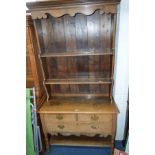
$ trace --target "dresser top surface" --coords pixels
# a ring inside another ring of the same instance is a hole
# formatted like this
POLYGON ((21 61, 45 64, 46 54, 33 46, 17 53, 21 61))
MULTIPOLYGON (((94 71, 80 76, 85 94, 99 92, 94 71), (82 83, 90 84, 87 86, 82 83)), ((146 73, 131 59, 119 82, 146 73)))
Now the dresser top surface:
POLYGON ((41 108, 39 112, 40 113, 106 113, 104 114, 108 113, 115 114, 119 112, 117 107, 114 101, 111 103, 110 101, 101 99, 98 100, 94 99, 89 99, 77 100, 79 99, 72 101, 74 100, 62 100, 58 99, 60 100, 53 100, 52 103, 46 102, 41 108))

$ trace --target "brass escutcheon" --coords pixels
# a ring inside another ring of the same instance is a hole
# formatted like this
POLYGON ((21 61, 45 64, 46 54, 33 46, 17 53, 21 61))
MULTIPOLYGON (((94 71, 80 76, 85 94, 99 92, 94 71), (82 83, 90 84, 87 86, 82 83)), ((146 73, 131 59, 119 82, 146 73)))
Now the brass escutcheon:
POLYGON ((97 129, 97 127, 92 125, 91 128, 93 129, 97 129))
POLYGON ((95 121, 99 119, 99 117, 95 115, 93 115, 92 114, 91 119, 95 121))
POLYGON ((59 114, 60 115, 56 115, 56 117, 58 120, 62 120, 63 118, 63 116, 59 114))
POLYGON ((64 127, 64 125, 58 125, 58 128, 63 129, 64 127))

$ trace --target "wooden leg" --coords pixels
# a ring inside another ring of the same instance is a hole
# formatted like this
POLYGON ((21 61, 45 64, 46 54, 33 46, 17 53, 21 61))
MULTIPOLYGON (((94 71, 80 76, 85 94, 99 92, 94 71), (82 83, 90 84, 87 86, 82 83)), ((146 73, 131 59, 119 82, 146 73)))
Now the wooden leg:
POLYGON ((44 114, 40 114, 41 122, 42 127, 45 139, 46 150, 50 151, 49 150, 50 147, 49 146, 49 141, 48 134, 46 130, 44 119, 44 114))
POLYGON ((112 152, 111 150, 112 153, 110 154, 114 155, 114 139, 112 139, 111 144, 112 142, 111 147, 111 148, 112 152))
POLYGON ((46 145, 46 149, 49 153, 49 147, 50 149, 49 144, 48 135, 46 133, 45 135, 45 141, 46 145))

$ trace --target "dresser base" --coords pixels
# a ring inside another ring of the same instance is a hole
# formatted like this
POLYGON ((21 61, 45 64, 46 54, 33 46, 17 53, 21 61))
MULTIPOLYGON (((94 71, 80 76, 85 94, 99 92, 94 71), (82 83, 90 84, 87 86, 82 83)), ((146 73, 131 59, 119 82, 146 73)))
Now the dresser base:
POLYGON ((116 129, 116 125, 117 119, 118 109, 114 101, 111 103, 106 102, 100 103, 91 103, 93 102, 78 104, 65 101, 64 102, 60 104, 55 102, 51 104, 48 102, 44 104, 43 105, 39 111, 40 116, 45 137, 46 145, 47 150, 48 150, 50 145, 55 145, 78 146, 84 146, 107 147, 111 147, 112 151, 113 151, 114 142, 116 129))

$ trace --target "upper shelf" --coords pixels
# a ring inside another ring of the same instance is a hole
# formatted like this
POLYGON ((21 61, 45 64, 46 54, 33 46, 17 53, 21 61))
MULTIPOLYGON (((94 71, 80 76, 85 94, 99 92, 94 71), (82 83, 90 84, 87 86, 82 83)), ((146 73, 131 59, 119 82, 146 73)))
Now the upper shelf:
POLYGON ((78 56, 85 56, 89 55, 87 56, 92 55, 113 55, 114 51, 113 53, 114 49, 108 49, 105 51, 93 51, 95 50, 87 51, 75 51, 71 52, 73 51, 63 52, 50 52, 42 54, 40 54, 40 57, 63 57, 78 56))
POLYGON ((45 80, 45 84, 110 84, 112 83, 112 79, 110 78, 76 78, 72 79, 49 79, 45 80))

